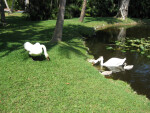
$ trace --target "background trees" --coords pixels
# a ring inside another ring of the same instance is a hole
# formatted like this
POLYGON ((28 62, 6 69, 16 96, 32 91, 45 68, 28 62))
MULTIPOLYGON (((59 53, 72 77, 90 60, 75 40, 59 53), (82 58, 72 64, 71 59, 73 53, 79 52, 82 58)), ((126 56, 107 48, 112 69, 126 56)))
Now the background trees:
POLYGON ((129 15, 130 17, 141 18, 150 18, 150 1, 148 0, 130 0, 129 9, 129 15))
MULTIPOLYGON (((28 8, 27 15, 28 19, 35 20, 42 20, 51 19, 55 19, 57 18, 57 14, 59 2, 59 0, 45 0, 47 1, 41 0, 30 0, 29 6, 28 8)), ((87 0, 86 11, 85 16, 100 17, 111 17, 116 15, 119 10, 120 6, 121 0, 87 0)), ((128 9, 128 15, 129 17, 144 18, 150 18, 150 4, 149 0, 130 0, 130 1, 128 9)), ((67 0, 66 3, 65 18, 68 18, 79 17, 82 8, 82 4, 83 0, 67 0)), ((14 10, 24 10, 25 8, 25 0, 15 0, 14 10)), ((12 6, 12 1, 14 0, 7 0, 9 8, 10 7, 12 6)), ((5 5, 4 7, 6 7, 5 5)))

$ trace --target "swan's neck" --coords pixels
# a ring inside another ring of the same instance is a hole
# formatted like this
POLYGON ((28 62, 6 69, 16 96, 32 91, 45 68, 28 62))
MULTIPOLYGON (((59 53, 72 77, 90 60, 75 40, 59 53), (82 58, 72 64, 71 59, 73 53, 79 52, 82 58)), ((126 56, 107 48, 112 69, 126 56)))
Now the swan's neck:
POLYGON ((100 59, 101 65, 102 67, 103 65, 103 58, 100 59))
POLYGON ((44 54, 46 58, 50 56, 48 55, 46 47, 43 45, 40 46, 43 48, 44 52, 44 54))

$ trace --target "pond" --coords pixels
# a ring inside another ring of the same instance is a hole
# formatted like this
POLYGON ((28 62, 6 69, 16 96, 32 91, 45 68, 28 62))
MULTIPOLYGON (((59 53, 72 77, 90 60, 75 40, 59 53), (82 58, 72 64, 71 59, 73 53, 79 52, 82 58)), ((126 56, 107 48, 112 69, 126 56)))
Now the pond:
MULTIPOLYGON (((115 80, 121 80, 127 82, 137 94, 147 95, 146 96, 149 100, 150 98, 150 58, 146 58, 148 57, 145 55, 143 55, 137 52, 132 52, 128 51, 126 52, 122 52, 119 50, 110 50, 106 49, 108 45, 109 46, 114 46, 116 40, 122 40, 122 41, 126 40, 126 37, 130 38, 128 39, 137 38, 146 38, 150 37, 150 26, 142 25, 143 26, 140 25, 136 26, 123 26, 107 28, 103 30, 100 30, 96 32, 96 35, 91 38, 87 38, 85 41, 85 45, 89 48, 88 53, 94 56, 95 59, 99 58, 99 56, 103 56, 104 58, 104 62, 113 57, 124 58, 126 57, 126 63, 129 65, 134 65, 133 69, 129 70, 120 70, 113 73, 108 77, 111 78, 115 80)), ((99 64, 95 65, 94 66, 99 70, 101 69, 99 64)), ((111 69, 105 68, 103 69, 105 70, 109 70, 111 69)))

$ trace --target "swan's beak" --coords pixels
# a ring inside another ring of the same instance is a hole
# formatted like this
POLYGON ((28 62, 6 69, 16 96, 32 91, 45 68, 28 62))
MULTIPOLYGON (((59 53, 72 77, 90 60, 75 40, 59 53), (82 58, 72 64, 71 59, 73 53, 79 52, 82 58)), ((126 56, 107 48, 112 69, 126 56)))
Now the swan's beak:
POLYGON ((50 61, 49 55, 47 58, 48 61, 50 61))

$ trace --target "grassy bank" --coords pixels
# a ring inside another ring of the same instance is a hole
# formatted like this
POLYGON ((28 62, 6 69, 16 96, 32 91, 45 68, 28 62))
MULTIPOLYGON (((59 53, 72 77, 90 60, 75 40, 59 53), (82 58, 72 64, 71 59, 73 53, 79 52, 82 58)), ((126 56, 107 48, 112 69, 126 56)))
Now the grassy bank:
POLYGON ((87 34, 90 35, 93 33, 93 27, 98 26, 117 24, 135 23, 140 20, 129 19, 124 21, 119 19, 111 18, 85 18, 84 23, 78 22, 78 18, 70 19, 65 20, 64 24, 63 37, 63 42, 57 44, 53 44, 49 43, 53 33, 56 21, 54 20, 31 22, 33 21, 27 21, 22 17, 17 15, 15 16, 7 16, 7 20, 8 26, 0 28, 0 86, 0 112, 68 112, 116 112, 134 112, 138 113, 143 112, 150 112, 150 101, 146 97, 142 95, 138 95, 132 90, 128 84, 121 81, 116 81, 109 79, 104 78, 93 66, 86 61, 90 56, 86 52, 87 48, 85 47, 81 38, 82 36, 87 34), (29 59, 28 53, 24 50, 23 45, 26 41, 35 42, 40 42, 46 45, 51 61, 33 61, 30 57, 29 59))

